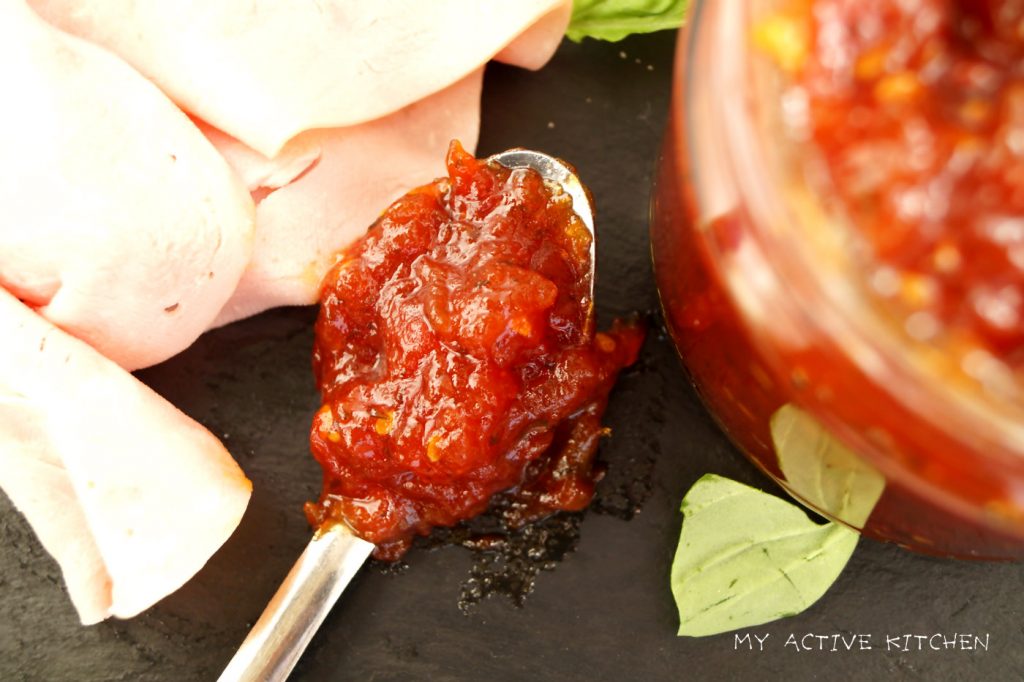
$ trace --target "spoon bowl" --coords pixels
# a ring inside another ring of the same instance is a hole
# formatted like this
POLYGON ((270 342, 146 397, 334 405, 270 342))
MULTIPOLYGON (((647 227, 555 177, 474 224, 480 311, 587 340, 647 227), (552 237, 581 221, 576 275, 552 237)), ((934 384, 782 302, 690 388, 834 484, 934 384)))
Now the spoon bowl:
POLYGON ((488 161, 495 163, 510 169, 528 168, 534 170, 547 182, 559 188, 571 198, 573 209, 590 232, 592 237, 590 248, 590 297, 594 292, 594 274, 596 259, 596 234, 594 220, 595 211, 592 195, 579 178, 574 167, 561 159, 537 151, 520 148, 515 148, 488 157, 488 161))

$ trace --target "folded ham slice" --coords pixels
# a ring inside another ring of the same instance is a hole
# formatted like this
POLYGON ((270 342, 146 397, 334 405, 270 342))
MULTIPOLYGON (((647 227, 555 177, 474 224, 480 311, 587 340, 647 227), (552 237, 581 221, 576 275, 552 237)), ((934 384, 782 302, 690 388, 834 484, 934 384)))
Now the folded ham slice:
POLYGON ((534 69, 545 62, 563 36, 571 13, 571 0, 503 0, 497 3, 474 0, 320 0, 312 2, 233 0, 31 0, 33 6, 48 20, 70 32, 107 47, 148 76, 186 110, 269 157, 275 156, 289 139, 308 129, 348 126, 386 116, 465 77, 497 54, 534 69), (522 34, 526 40, 518 46, 512 42, 522 34))
POLYGON ((61 566, 70 595, 85 624, 113 615, 129 617, 154 603, 193 576, 238 525, 252 487, 217 439, 120 368, 152 364, 187 347, 208 325, 237 284, 250 253, 253 212, 251 196, 205 137, 163 94, 114 55, 53 29, 18 0, 0 2, 0 88, 15 95, 6 105, 0 135, 0 155, 11 168, 0 188, 0 327, 5 331, 0 364, 0 485, 29 520, 40 539, 61 566), (81 340, 55 328, 44 316, 81 340))
POLYGON ((218 439, 93 348, 54 327, 9 294, 0 289, 0 324, 6 332, 0 360, 0 486, 30 521, 41 542, 60 564, 69 592, 84 624, 96 622, 110 615, 131 617, 173 591, 198 571, 240 522, 252 488, 218 439))
POLYGON ((460 139, 464 145, 475 148, 479 127, 479 106, 483 69, 479 69, 449 87, 384 118, 356 126, 309 131, 291 140, 277 157, 270 160, 217 130, 205 129, 209 137, 249 185, 250 190, 261 199, 256 212, 256 238, 252 258, 236 290, 214 324, 224 324, 275 306, 316 303, 320 280, 335 261, 335 254, 361 235, 388 205, 411 188, 444 174, 445 151, 451 139, 460 139))
POLYGON ((159 362, 185 349, 205 330, 236 287, 251 253, 254 205, 246 189, 198 128, 160 91, 116 56, 52 28, 19 0, 0 2, 0 91, 10 93, 0 128, 0 155, 11 167, 0 189, 0 284, 37 308, 49 320, 82 339, 130 370, 159 362))

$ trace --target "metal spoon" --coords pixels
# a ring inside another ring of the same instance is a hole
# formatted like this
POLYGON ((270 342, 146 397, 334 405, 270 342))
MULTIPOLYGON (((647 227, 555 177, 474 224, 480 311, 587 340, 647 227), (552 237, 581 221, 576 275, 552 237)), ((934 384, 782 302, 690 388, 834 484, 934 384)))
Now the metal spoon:
MULTIPOLYGON (((317 532, 304 550, 220 677, 218 682, 283 682, 289 675, 317 630, 348 584, 373 550, 374 545, 356 537, 346 525, 339 523, 317 532)), ((559 187, 572 198, 573 208, 591 234, 595 235, 593 200, 572 167, 559 159, 532 150, 514 149, 491 156, 488 160, 511 169, 532 168, 547 181, 559 187)), ((595 260, 594 239, 591 243, 590 267, 593 274, 595 260)), ((593 293, 593 277, 591 277, 591 297, 593 293)))

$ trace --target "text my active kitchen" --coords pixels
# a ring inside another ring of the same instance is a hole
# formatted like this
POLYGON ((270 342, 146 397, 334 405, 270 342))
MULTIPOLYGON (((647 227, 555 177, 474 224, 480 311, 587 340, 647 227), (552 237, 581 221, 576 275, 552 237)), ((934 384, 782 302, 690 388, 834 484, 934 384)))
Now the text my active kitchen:
MULTIPOLYGON (((928 633, 924 634, 900 633, 877 636, 870 633, 841 633, 821 634, 809 632, 804 634, 791 633, 783 640, 782 648, 798 652, 820 651, 829 652, 863 651, 874 650, 907 652, 916 651, 989 651, 990 633, 928 633)), ((764 651, 772 646, 770 633, 745 633, 734 633, 733 650, 764 651)))

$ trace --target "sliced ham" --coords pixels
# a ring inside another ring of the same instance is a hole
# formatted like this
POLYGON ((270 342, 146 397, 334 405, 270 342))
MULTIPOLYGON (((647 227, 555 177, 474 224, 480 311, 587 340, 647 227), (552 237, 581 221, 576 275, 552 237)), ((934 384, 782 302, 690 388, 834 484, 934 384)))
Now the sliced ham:
POLYGON ((96 622, 110 615, 130 618, 176 589, 199 570, 239 523, 252 488, 218 439, 93 348, 54 327, 9 294, 0 290, 0 323, 5 331, 4 351, 0 356, 0 486, 28 519, 44 546, 59 562, 68 590, 84 624, 96 622))
POLYGON ((198 119, 194 120, 200 130, 222 155, 254 197, 260 199, 270 190, 279 188, 290 183, 320 160, 322 150, 318 136, 308 135, 293 139, 275 158, 268 158, 223 132, 198 119))
POLYGON ((115 55, 52 28, 19 0, 0 3, 0 90, 13 96, 4 108, 4 125, 0 127, 0 153, 12 170, 0 186, 0 284, 37 308, 42 315, 128 369, 155 364, 186 348, 206 329, 234 290, 251 253, 254 206, 248 192, 203 134, 165 95, 115 55))
POLYGON ((31 0, 33 7, 56 26, 107 47, 149 77, 186 110, 271 158, 294 136, 309 129, 350 126, 383 117, 440 90, 472 72, 496 55, 536 69, 549 58, 565 31, 571 11, 571 0, 502 0, 490 3, 473 0, 320 0, 312 2, 233 0, 31 0))
POLYGON ((572 13, 572 0, 568 2, 552 3, 551 9, 494 55, 494 60, 532 70, 537 70, 544 66, 556 51, 566 32, 572 13))
POLYGON ((179 587, 202 566, 238 524, 250 495, 249 483, 217 439, 124 371, 156 363, 186 348, 203 330, 279 305, 311 303, 337 252, 361 234, 394 198, 442 173, 444 152, 453 137, 475 148, 483 64, 492 57, 536 69, 552 55, 568 23, 571 0, 320 1, 309 3, 238 0, 28 0, 47 24, 21 0, 0 0, 0 89, 17 95, 5 109, 0 155, 13 169, 0 191, 0 322, 5 330, 4 354, 0 354, 0 484, 56 559, 83 623, 134 615, 179 587))
POLYGON ((355 126, 311 131, 294 138, 275 159, 269 159, 218 131, 207 131, 212 141, 247 182, 254 195, 262 198, 256 209, 256 237, 253 256, 234 294, 215 323, 223 324, 275 306, 309 304, 316 302, 320 280, 335 261, 335 254, 365 232, 383 209, 409 189, 443 175, 445 151, 451 139, 460 139, 467 147, 475 147, 479 128, 479 105, 483 69, 479 69, 448 88, 381 119, 355 126))

